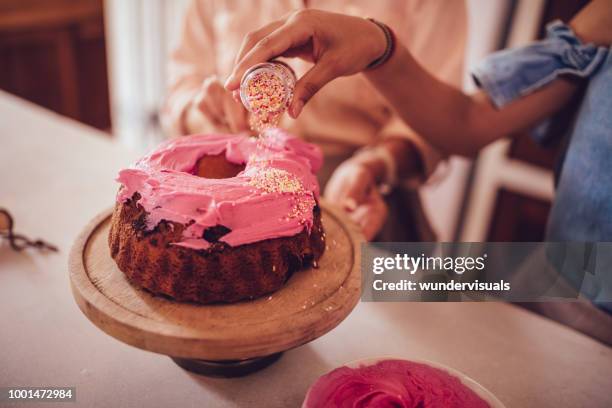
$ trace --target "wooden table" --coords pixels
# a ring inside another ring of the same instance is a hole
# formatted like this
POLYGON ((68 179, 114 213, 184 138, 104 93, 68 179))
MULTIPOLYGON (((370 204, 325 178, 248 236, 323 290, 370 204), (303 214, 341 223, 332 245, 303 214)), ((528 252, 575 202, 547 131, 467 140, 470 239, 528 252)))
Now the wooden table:
POLYGON ((506 303, 361 303, 340 326, 316 341, 288 352, 273 366, 247 377, 236 379, 213 379, 196 376, 182 370, 168 358, 130 347, 104 334, 80 313, 70 293, 67 268, 68 251, 77 234, 92 217, 112 204, 117 186, 113 180, 118 169, 128 164, 137 157, 94 130, 36 107, 0 92, 0 206, 8 208, 14 216, 17 230, 33 238, 40 237, 59 245, 60 253, 43 254, 33 251, 15 253, 6 245, 0 245, 0 320, 3 324, 0 336, 0 386, 76 386, 77 405, 91 407, 168 407, 298 407, 309 385, 321 374, 343 363, 356 359, 384 355, 434 360, 462 371, 492 391, 509 407, 612 407, 612 349, 560 325, 506 303))

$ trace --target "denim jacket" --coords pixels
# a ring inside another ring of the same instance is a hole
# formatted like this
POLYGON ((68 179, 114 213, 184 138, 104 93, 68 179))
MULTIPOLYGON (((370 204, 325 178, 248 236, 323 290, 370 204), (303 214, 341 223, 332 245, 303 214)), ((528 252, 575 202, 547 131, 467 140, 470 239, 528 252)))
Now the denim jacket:
MULTIPOLYGON (((591 44, 583 44, 566 24, 556 21, 547 26, 547 38, 524 47, 497 52, 488 57, 473 73, 476 82, 489 96, 496 107, 501 107, 546 85, 562 74, 588 79, 584 96, 566 142, 562 161, 558 167, 556 193, 547 225, 547 241, 568 241, 595 242, 612 241, 612 54, 610 47, 597 47, 591 44)), ((593 300, 609 300, 612 283, 608 282, 588 295, 593 300)), ((537 126, 533 135, 536 141, 543 142, 541 126, 537 126)), ((611 281, 612 271, 607 271, 606 281, 611 281)))

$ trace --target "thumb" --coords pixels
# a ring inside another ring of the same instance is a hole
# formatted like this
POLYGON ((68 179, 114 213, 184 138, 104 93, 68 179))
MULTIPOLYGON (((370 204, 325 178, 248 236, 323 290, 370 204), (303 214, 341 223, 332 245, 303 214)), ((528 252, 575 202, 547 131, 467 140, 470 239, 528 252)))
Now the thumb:
POLYGON ((316 64, 296 83, 293 100, 289 109, 289 112, 293 118, 297 117, 306 103, 326 84, 335 78, 335 68, 323 58, 316 64))
POLYGON ((231 94, 228 92, 224 95, 223 104, 226 119, 228 123, 230 130, 234 133, 238 133, 243 131, 248 130, 247 117, 247 112, 242 104, 234 100, 231 94))
POLYGON ((387 206, 377 190, 372 190, 371 194, 369 194, 367 203, 360 206, 351 214, 351 217, 361 228, 366 240, 370 241, 376 237, 384 225, 387 218, 388 212, 387 206))
POLYGON ((360 205, 367 201, 368 197, 371 193, 374 185, 373 177, 367 168, 358 168, 353 168, 355 175, 353 181, 346 186, 345 195, 345 200, 344 198, 345 205, 349 211, 355 210, 360 205))

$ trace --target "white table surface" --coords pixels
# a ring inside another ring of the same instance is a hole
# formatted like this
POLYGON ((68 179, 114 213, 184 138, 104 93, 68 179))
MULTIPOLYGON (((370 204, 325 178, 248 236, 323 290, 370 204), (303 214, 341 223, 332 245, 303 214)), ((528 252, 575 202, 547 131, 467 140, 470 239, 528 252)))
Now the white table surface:
POLYGON ((114 178, 117 171, 137 157, 97 131, 0 92, 0 207, 8 208, 15 217, 17 231, 33 238, 42 238, 56 244, 61 252, 42 254, 34 250, 16 253, 5 242, 0 247, 0 386, 76 386, 77 404, 69 403, 64 406, 109 407, 299 407, 309 385, 320 375, 343 363, 362 358, 384 355, 433 360, 460 370, 485 386, 509 407, 612 407, 612 349, 572 330, 511 305, 500 303, 361 303, 340 326, 316 341, 288 352, 274 365, 250 376, 238 379, 210 379, 185 372, 166 357, 128 346, 103 333, 82 315, 72 298, 68 279, 67 258, 72 241, 91 218, 112 205, 117 187, 114 178))

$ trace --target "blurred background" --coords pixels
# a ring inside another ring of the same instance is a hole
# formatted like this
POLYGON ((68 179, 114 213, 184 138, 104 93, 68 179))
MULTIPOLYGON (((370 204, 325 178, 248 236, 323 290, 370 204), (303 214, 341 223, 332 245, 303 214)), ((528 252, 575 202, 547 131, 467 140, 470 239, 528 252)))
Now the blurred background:
MULTIPOLYGON (((167 87, 167 60, 179 37, 181 23, 189 0, 0 0, 0 88, 61 114, 104 131, 109 137, 133 149, 144 152, 165 138, 158 115, 167 87)), ((501 141, 488 147, 474 161, 456 157, 440 167, 429 183, 420 190, 426 210, 440 240, 485 241, 541 241, 543 237, 553 189, 552 169, 557 151, 536 146, 526 134, 511 142, 501 141)), ((469 37, 466 55, 465 90, 474 90, 468 72, 482 57, 497 49, 521 45, 543 35, 544 24, 557 18, 566 19, 585 4, 586 0, 468 0, 469 37)))

